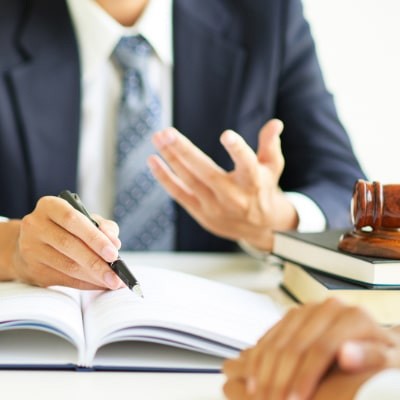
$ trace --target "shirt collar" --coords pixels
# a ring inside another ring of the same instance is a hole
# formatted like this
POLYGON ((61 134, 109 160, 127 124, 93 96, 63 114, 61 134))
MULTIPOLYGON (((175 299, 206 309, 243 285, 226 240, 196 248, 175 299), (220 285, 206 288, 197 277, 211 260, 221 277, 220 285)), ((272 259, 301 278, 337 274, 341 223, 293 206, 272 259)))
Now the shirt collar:
POLYGON ((172 0, 150 0, 145 10, 134 26, 128 28, 121 25, 108 14, 93 0, 67 0, 74 26, 76 31, 81 60, 83 78, 90 76, 97 66, 109 59, 116 45, 122 36, 137 34, 141 34, 149 43, 162 63, 172 67, 173 63, 172 26, 172 0))

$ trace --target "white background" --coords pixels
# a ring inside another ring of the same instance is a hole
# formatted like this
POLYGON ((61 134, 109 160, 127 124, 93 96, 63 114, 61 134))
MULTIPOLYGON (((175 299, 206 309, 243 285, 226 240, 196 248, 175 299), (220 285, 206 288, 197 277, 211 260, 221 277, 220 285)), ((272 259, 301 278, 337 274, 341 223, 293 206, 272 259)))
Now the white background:
POLYGON ((400 183, 400 97, 400 0, 303 0, 306 15, 311 25, 325 79, 330 91, 334 94, 340 117, 350 135, 357 155, 369 179, 389 183, 400 183))

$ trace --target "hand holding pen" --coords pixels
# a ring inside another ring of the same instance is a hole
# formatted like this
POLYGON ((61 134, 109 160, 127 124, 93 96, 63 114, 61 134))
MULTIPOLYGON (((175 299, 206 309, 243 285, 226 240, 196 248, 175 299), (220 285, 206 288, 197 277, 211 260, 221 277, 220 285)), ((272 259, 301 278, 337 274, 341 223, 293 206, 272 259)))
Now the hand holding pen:
MULTIPOLYGON (((125 283, 127 287, 133 291, 141 297, 143 297, 140 285, 134 276, 130 271, 127 266, 122 259, 118 256, 114 261, 108 263, 110 267, 121 280, 125 283)), ((59 196, 65 200, 78 211, 84 215, 98 228, 100 227, 97 221, 92 218, 81 201, 78 195, 69 191, 62 191, 59 196)))
POLYGON ((121 279, 110 269, 110 264, 118 258, 118 250, 120 246, 118 226, 112 221, 95 217, 100 224, 100 229, 95 226, 84 214, 80 213, 64 200, 58 197, 47 196, 41 198, 33 211, 21 220, 11 221, 14 229, 9 240, 9 248, 4 249, 6 254, 10 254, 6 268, 5 274, 9 279, 16 280, 39 286, 62 285, 82 289, 117 289, 125 286, 121 279))

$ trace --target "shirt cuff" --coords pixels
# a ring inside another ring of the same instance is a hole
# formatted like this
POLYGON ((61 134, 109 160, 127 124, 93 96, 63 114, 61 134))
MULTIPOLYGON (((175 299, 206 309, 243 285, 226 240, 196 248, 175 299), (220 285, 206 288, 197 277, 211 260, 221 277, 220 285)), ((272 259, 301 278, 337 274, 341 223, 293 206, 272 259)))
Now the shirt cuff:
POLYGON ((364 383, 360 388, 355 396, 354 400, 392 400, 399 399, 400 387, 400 369, 387 369, 375 375, 364 383))
POLYGON ((300 232, 316 232, 323 231, 326 227, 326 220, 324 215, 318 205, 312 200, 308 197, 300 193, 294 192, 286 192, 285 194, 289 200, 294 206, 297 212, 299 219, 299 224, 297 230, 300 232))
POLYGON ((9 221, 9 219, 5 217, 0 216, 0 224, 1 222, 5 222, 9 221))

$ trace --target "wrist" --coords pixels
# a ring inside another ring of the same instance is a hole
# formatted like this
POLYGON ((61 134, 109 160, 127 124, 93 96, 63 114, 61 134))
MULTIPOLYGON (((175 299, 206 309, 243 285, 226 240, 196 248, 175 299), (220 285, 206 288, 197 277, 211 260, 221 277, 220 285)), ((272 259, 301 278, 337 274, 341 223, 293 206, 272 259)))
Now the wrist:
POLYGON ((272 204, 272 210, 274 210, 273 216, 272 231, 281 231, 294 230, 298 228, 299 222, 299 216, 297 210, 294 205, 285 194, 285 193, 280 190, 279 189, 273 197, 272 204))
POLYGON ((278 190, 270 197, 268 209, 264 210, 264 217, 260 217, 249 229, 246 236, 239 238, 239 241, 247 244, 261 252, 271 252, 273 245, 273 235, 274 231, 281 231, 294 230, 298 227, 299 219, 296 209, 282 191, 278 190))
POLYGON ((20 220, 9 220, 4 222, 0 223, 0 281, 4 281, 15 280, 16 278, 14 267, 14 257, 16 250, 20 229, 20 220))

